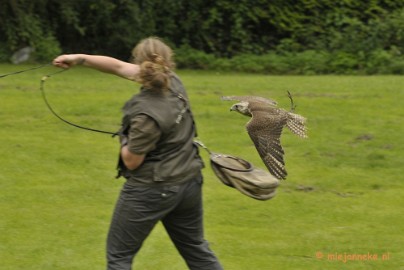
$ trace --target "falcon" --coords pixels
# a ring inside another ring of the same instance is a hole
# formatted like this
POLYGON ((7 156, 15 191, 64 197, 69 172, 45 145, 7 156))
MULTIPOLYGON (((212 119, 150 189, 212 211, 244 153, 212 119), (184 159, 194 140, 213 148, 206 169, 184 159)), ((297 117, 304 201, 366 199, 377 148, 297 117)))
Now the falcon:
POLYGON ((284 125, 288 128, 291 132, 302 138, 307 138, 307 133, 305 125, 306 120, 303 116, 293 113, 295 108, 291 94, 288 91, 288 95, 291 101, 291 110, 289 111, 277 107, 277 101, 256 96, 223 96, 221 100, 235 100, 240 102, 233 105, 229 111, 236 111, 251 118, 246 125, 246 129, 258 152, 261 158, 271 174, 278 179, 286 179, 287 173, 284 160, 284 151, 281 145, 280 139, 284 125))

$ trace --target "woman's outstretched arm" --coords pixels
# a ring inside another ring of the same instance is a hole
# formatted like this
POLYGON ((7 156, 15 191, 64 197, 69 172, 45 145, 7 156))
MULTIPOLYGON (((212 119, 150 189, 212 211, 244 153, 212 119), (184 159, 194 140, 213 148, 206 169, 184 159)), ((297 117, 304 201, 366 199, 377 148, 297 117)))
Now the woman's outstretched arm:
POLYGON ((53 65, 63 68, 70 68, 75 65, 82 65, 98 70, 102 72, 108 73, 127 79, 131 80, 135 80, 136 76, 139 72, 139 67, 138 65, 122 61, 111 57, 98 55, 76 54, 66 54, 56 57, 53 61, 53 65))

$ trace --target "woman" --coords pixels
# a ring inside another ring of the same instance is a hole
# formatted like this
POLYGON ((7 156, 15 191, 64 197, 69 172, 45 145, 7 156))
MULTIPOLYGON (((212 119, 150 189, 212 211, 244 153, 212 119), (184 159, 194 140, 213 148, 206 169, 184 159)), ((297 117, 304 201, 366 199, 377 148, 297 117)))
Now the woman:
POLYGON ((201 173, 203 163, 193 142, 196 131, 186 92, 179 78, 173 71, 174 66, 172 50, 158 38, 152 37, 141 41, 132 51, 134 63, 127 63, 110 57, 93 55, 75 54, 58 56, 53 62, 55 66, 66 68, 79 64, 138 82, 142 85, 139 93, 127 101, 123 109, 123 116, 120 140, 121 145, 119 168, 119 176, 124 176, 126 180, 115 208, 107 240, 107 255, 108 269, 130 269, 134 258, 144 241, 158 221, 162 222, 172 241, 190 269, 210 270, 223 269, 216 257, 210 249, 203 233, 203 214, 201 190, 203 179, 201 173))

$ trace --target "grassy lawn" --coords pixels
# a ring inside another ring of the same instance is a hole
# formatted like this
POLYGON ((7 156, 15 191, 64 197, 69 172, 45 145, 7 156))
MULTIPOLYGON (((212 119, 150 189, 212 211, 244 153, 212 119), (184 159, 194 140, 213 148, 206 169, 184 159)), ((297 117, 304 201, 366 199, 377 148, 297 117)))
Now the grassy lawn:
MULTIPOLYGON (((226 74, 192 71, 178 71, 188 90, 198 128, 199 138, 213 151, 236 155, 248 160, 259 167, 265 168, 244 128, 247 118, 228 110, 233 103, 219 100, 221 95, 255 95, 274 98, 285 110, 290 107, 287 90, 293 94, 297 112, 308 119, 309 139, 303 140, 285 130, 282 139, 289 176, 279 187, 277 196, 269 201, 257 201, 225 186, 215 178, 209 166, 207 153, 201 152, 206 163, 204 190, 206 237, 226 270, 272 269, 277 270, 404 269, 403 167, 404 163, 404 76, 273 76, 242 74, 226 74)), ((76 129, 63 123, 50 114, 41 97, 39 85, 41 76, 56 71, 53 66, 0 79, 0 270, 105 269, 105 241, 113 208, 123 180, 114 180, 118 146, 117 139, 109 136, 76 129)), ((48 79, 45 85, 49 100, 59 114, 76 123, 110 131, 118 130, 120 122, 120 108, 129 97, 137 92, 138 86, 128 81, 81 68, 76 68, 48 79)), ((182 270, 187 268, 168 238, 162 226, 158 225, 147 240, 135 261, 136 269, 157 270, 182 270)), ((0 74, 27 68, 27 66, 0 65, 0 74)))

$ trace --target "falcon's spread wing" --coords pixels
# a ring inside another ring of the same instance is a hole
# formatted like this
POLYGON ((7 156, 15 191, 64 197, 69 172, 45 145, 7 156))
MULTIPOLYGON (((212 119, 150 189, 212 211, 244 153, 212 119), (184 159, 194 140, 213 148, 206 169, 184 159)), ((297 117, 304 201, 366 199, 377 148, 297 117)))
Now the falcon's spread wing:
POLYGON ((287 175, 283 155, 284 157, 284 151, 280 142, 280 138, 283 127, 286 123, 288 117, 276 116, 263 111, 253 111, 251 120, 247 124, 246 126, 248 133, 252 140, 261 158, 272 175, 279 179, 285 179, 287 175))
POLYGON ((250 102, 254 102, 267 104, 275 106, 277 105, 277 102, 271 99, 255 96, 222 96, 221 99, 224 100, 233 100, 250 102))

